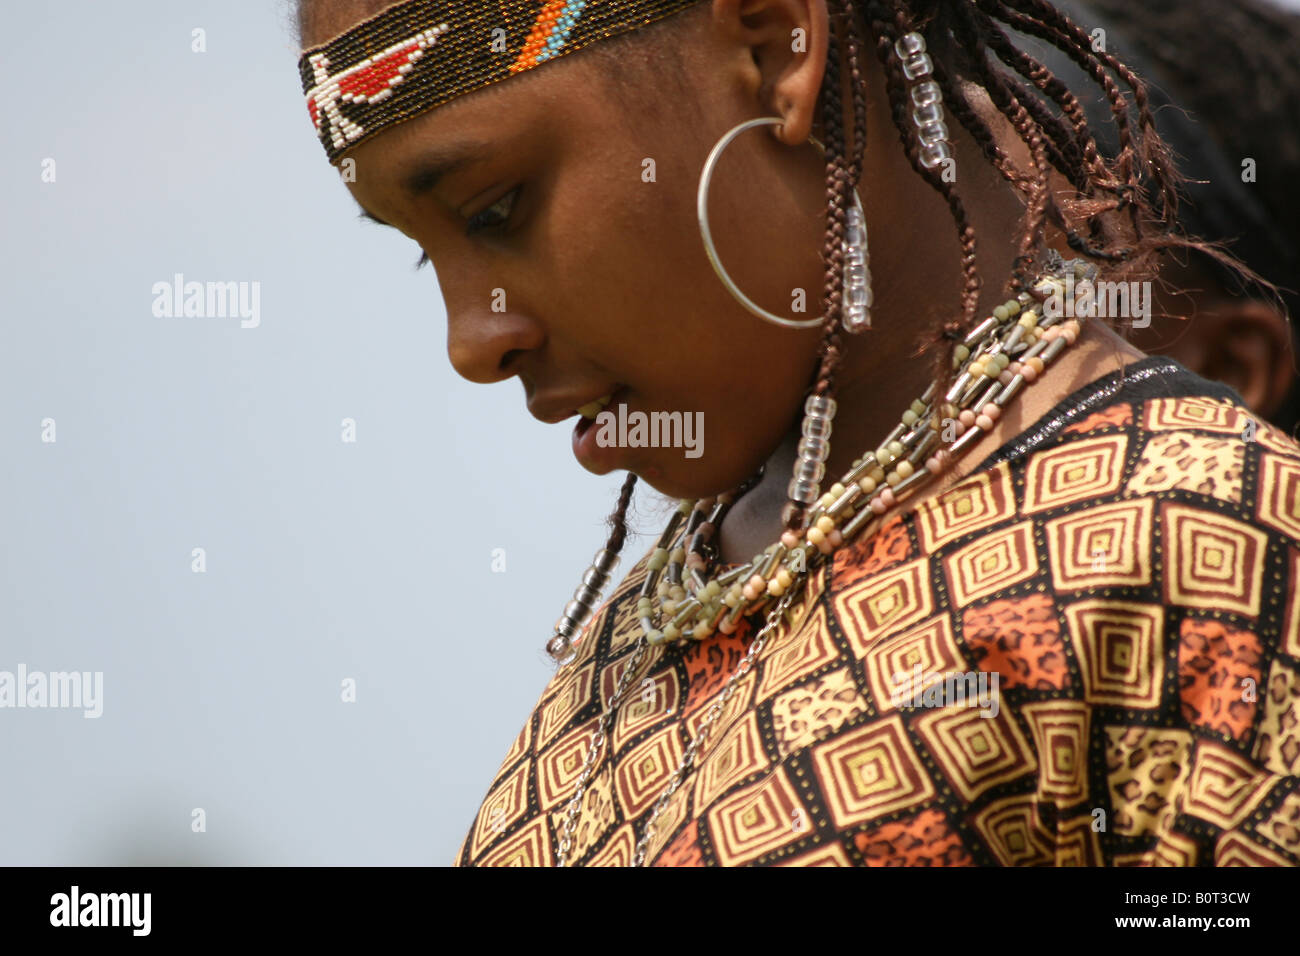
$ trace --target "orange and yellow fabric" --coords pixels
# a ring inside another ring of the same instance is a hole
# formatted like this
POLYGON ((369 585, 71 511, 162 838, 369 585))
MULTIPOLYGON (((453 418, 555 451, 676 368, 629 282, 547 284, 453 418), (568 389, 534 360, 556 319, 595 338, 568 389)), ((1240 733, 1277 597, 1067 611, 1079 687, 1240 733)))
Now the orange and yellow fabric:
MULTIPOLYGON (((1171 360, 1152 356, 1077 391, 951 489, 890 520, 866 540, 843 549, 811 580, 791 620, 774 634, 716 723, 701 758, 668 804, 645 859, 656 866, 1300 865, 1300 444, 1252 415, 1233 391, 1199 378, 1171 360)), ((455 859, 455 865, 554 865, 559 830, 598 720, 637 640, 636 595, 646 570, 643 556, 588 626, 574 662, 557 672, 506 756, 455 859)), ((583 803, 571 859, 578 865, 627 865, 655 800, 753 637, 748 621, 739 631, 680 648, 648 648, 643 670, 621 707, 583 803)))

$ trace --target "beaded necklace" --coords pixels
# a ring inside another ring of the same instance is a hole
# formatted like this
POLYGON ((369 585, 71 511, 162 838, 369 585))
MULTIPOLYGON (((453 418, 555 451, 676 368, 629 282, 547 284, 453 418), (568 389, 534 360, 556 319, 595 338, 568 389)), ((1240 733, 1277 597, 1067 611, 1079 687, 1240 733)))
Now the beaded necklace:
MULTIPOLYGON (((953 361, 959 375, 940 403, 934 402, 934 385, 908 407, 882 444, 853 462, 849 471, 824 494, 809 515, 802 538, 787 529, 776 542, 744 564, 710 577, 718 555, 711 543, 715 530, 734 501, 752 487, 762 471, 734 490, 710 498, 681 500, 650 554, 636 608, 641 634, 599 723, 565 815, 556 865, 567 866, 583 797, 616 712, 650 645, 677 645, 735 631, 742 618, 766 612, 766 618, 738 666, 703 718, 699 729, 656 802, 634 852, 632 866, 643 866, 656 822, 699 755, 719 714, 800 592, 809 575, 878 518, 907 500, 993 428, 1003 408, 1022 388, 1040 378, 1046 367, 1079 336, 1079 320, 1040 314, 1035 306, 1052 295, 1064 296, 1067 276, 1075 277, 1075 295, 1094 282, 1097 268, 1083 260, 1065 261, 1049 249, 1046 270, 1026 291, 998 307, 954 348, 953 361)), ((561 667, 576 659, 570 637, 584 625, 619 557, 602 548, 558 623, 547 650, 567 649, 561 667)), ((803 439, 825 440, 818 433, 834 414, 834 399, 809 396, 803 439)))

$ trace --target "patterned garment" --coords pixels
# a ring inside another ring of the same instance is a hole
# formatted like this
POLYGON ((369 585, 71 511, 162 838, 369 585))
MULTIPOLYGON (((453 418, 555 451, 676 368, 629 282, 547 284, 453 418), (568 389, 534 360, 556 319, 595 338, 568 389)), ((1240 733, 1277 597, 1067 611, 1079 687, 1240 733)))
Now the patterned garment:
MULTIPOLYGON (((700 760, 667 805, 645 859, 656 866, 1127 865, 1300 865, 1300 443, 1252 416, 1235 393, 1161 357, 1149 357, 1078 390, 955 486, 844 549, 810 581, 791 621, 774 632, 718 720, 700 760)), ((637 640, 636 597, 647 568, 644 556, 594 618, 572 664, 558 672, 506 756, 454 865, 553 865, 563 816, 604 706, 637 640)), ((617 718, 586 795, 571 857, 580 865, 627 865, 652 808, 706 712, 753 640, 751 621, 738 630, 678 649, 650 648, 617 718)))

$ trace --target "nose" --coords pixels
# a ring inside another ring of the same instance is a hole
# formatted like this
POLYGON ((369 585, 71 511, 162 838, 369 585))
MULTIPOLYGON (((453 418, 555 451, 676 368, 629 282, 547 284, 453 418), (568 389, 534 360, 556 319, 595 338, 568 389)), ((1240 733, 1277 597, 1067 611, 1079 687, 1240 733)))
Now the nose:
POLYGON ((446 300, 448 321, 448 353, 451 364, 457 373, 471 382, 489 384, 507 379, 518 373, 517 361, 523 354, 540 348, 545 343, 545 332, 540 322, 526 312, 509 310, 493 311, 492 304, 499 300, 494 296, 483 296, 446 300))

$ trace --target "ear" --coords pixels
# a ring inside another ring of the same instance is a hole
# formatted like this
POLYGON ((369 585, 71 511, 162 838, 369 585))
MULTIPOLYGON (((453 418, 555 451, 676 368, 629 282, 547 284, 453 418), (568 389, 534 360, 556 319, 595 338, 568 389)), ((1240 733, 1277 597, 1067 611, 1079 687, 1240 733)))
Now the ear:
POLYGON ((779 115, 785 120, 780 127, 773 127, 774 134, 786 145, 797 146, 806 143, 813 130, 828 51, 829 19, 825 0, 713 0, 712 16, 715 26, 726 40, 746 47, 753 66, 752 76, 746 78, 753 86, 753 94, 766 115, 779 115))
POLYGON ((1260 417, 1269 418, 1278 410, 1294 383, 1295 375, 1291 330, 1285 316, 1270 304, 1252 299, 1220 299, 1195 315, 1187 335, 1198 340, 1196 352, 1202 367, 1191 369, 1205 377, 1223 382, 1234 388, 1260 417))

